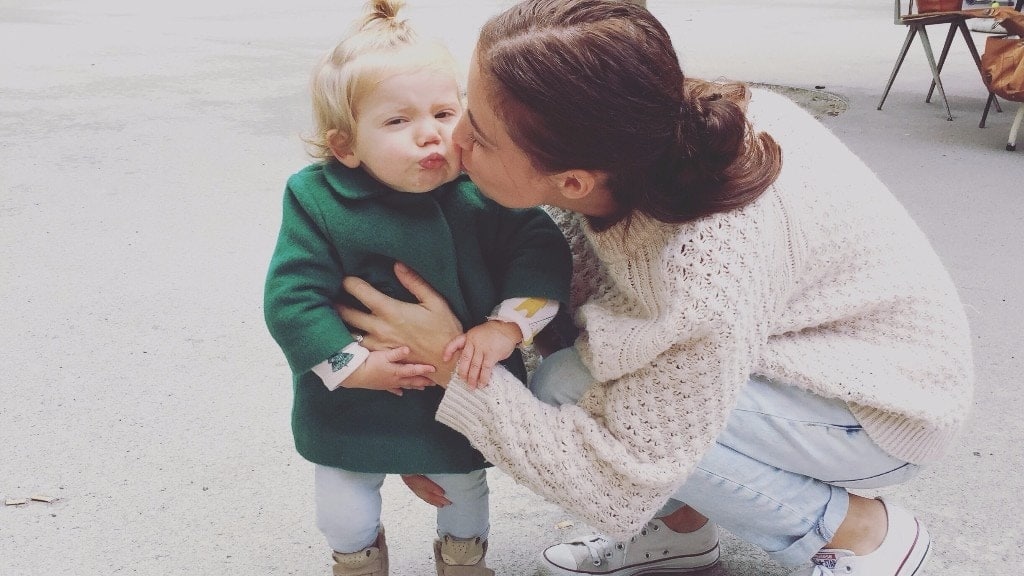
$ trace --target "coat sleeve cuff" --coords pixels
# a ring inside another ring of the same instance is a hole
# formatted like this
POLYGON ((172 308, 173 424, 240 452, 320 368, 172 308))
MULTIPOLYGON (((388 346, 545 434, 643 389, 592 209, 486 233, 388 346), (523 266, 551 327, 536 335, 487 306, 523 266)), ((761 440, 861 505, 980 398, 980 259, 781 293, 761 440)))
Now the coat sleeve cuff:
POLYGON ((369 355, 369 350, 354 342, 353 342, 311 369, 321 379, 326 387, 332 391, 338 388, 342 382, 364 363, 369 355))
POLYGON ((523 336, 522 345, 530 345, 535 337, 555 316, 559 309, 559 301, 541 298, 523 298, 519 297, 505 300, 495 308, 487 319, 513 323, 519 327, 523 336))

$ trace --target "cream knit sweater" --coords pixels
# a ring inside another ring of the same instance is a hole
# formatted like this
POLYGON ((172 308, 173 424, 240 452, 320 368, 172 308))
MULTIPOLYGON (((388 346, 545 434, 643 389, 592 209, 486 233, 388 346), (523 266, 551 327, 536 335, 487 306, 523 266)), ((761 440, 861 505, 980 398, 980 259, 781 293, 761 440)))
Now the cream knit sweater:
POLYGON ((744 208, 676 226, 636 216, 630 225, 596 233, 578 215, 558 215, 574 250, 576 323, 586 328, 576 347, 597 381, 577 405, 555 408, 543 404, 507 372, 498 372, 484 390, 470 391, 457 377, 451 382, 436 418, 467 436, 487 458, 528 488, 619 539, 636 533, 680 485, 719 435, 741 388, 753 373, 846 401, 869 435, 891 455, 918 464, 935 460, 956 434, 971 407, 973 372, 967 321, 952 281, 922 232, 878 178, 823 126, 783 96, 757 90, 749 110, 756 129, 770 132, 782 146, 785 166, 777 182, 755 202, 744 208))

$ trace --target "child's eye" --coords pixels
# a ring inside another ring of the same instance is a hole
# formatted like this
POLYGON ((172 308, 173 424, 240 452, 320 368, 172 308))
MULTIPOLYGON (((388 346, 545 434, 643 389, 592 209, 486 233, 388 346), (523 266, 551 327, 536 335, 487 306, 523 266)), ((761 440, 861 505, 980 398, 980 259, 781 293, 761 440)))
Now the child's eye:
POLYGON ((451 110, 445 110, 435 114, 435 118, 440 119, 452 118, 456 116, 455 111, 451 110))
POLYGON ((391 118, 393 119, 389 119, 383 124, 386 126, 391 126, 398 125, 407 121, 403 118, 391 118))

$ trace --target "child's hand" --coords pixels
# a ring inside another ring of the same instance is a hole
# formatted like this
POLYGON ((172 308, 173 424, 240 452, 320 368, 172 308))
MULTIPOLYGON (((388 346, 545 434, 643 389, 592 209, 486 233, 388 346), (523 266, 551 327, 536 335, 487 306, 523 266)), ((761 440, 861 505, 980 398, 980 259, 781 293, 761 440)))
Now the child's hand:
POLYGON ((400 362, 410 354, 409 348, 405 347, 379 351, 371 351, 365 362, 340 384, 345 387, 382 390, 386 390, 400 397, 405 389, 422 390, 426 387, 435 385, 426 375, 434 373, 434 367, 426 364, 408 364, 400 362))
POLYGON ((451 340, 444 352, 444 358, 450 358, 458 349, 462 350, 457 369, 459 376, 463 378, 472 389, 486 387, 496 363, 509 357, 523 337, 519 327, 512 323, 495 320, 490 320, 451 340))

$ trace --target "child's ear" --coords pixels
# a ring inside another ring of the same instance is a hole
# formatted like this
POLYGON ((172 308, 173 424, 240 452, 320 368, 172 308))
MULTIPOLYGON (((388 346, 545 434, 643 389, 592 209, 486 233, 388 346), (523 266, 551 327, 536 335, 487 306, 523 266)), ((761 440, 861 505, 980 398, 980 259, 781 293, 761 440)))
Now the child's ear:
POLYGON ((350 145, 350 136, 336 129, 332 129, 327 132, 327 142, 330 149, 335 158, 343 165, 350 168, 356 168, 360 165, 360 161, 353 152, 350 145))

